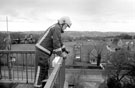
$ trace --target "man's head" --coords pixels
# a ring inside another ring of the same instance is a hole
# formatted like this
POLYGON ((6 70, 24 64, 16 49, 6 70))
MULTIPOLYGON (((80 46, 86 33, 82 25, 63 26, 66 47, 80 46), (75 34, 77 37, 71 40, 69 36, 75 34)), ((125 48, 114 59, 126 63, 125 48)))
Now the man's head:
POLYGON ((60 17, 62 18, 58 19, 58 22, 61 26, 62 24, 62 30, 64 31, 68 26, 70 28, 72 24, 70 18, 66 16, 64 17, 60 17))

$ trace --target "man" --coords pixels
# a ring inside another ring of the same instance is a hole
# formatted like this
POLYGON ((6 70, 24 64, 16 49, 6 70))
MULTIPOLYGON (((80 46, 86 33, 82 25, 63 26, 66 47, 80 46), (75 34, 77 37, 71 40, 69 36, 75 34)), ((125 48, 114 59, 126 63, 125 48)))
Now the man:
POLYGON ((61 35, 61 33, 64 33, 64 31, 68 26, 70 29, 71 24, 72 24, 69 17, 63 17, 59 19, 58 22, 47 29, 44 34, 39 40, 36 45, 36 74, 34 86, 36 88, 41 88, 45 85, 44 81, 45 82, 44 80, 48 79, 48 75, 49 63, 49 59, 52 54, 53 53, 61 57, 66 58, 65 54, 63 52, 65 51, 66 53, 66 49, 62 42, 61 35))

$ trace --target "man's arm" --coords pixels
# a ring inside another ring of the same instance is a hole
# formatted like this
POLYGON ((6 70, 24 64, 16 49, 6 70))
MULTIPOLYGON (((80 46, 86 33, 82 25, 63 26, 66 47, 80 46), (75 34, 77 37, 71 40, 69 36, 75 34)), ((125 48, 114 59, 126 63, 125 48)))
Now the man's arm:
POLYGON ((57 54, 59 56, 63 55, 62 54, 62 50, 61 46, 62 44, 61 37, 61 33, 60 29, 56 28, 55 28, 53 32, 53 37, 52 35, 53 41, 53 49, 55 50, 53 50, 55 54, 57 54))

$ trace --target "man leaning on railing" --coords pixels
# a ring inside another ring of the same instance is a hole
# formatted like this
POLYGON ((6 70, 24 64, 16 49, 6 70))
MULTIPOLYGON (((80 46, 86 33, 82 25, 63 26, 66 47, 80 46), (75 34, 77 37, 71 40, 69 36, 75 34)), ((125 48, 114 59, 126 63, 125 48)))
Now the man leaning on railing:
POLYGON ((63 51, 68 53, 64 45, 63 44, 61 36, 61 33, 64 33, 64 31, 66 28, 71 26, 71 22, 69 18, 70 17, 63 17, 59 19, 58 22, 47 29, 44 34, 37 43, 36 46, 36 68, 35 70, 36 72, 34 86, 36 88, 44 88, 42 87, 46 84, 46 80, 45 82, 44 80, 48 79, 48 75, 49 63, 49 59, 52 54, 53 53, 61 57, 66 58, 66 56, 63 52, 63 51))

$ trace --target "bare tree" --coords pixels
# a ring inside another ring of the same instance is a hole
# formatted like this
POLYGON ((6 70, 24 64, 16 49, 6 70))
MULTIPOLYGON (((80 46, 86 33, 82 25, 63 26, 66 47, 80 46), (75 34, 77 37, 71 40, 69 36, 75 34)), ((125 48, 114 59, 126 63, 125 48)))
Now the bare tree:
POLYGON ((114 79, 116 84, 116 82, 119 84, 123 83, 121 84, 123 84, 127 82, 134 83, 135 81, 135 77, 134 73, 135 75, 134 69, 135 71, 135 65, 134 54, 130 52, 125 49, 122 49, 113 53, 108 57, 109 61, 109 64, 108 62, 105 68, 104 75, 106 75, 109 80, 110 77, 113 81, 114 79))

